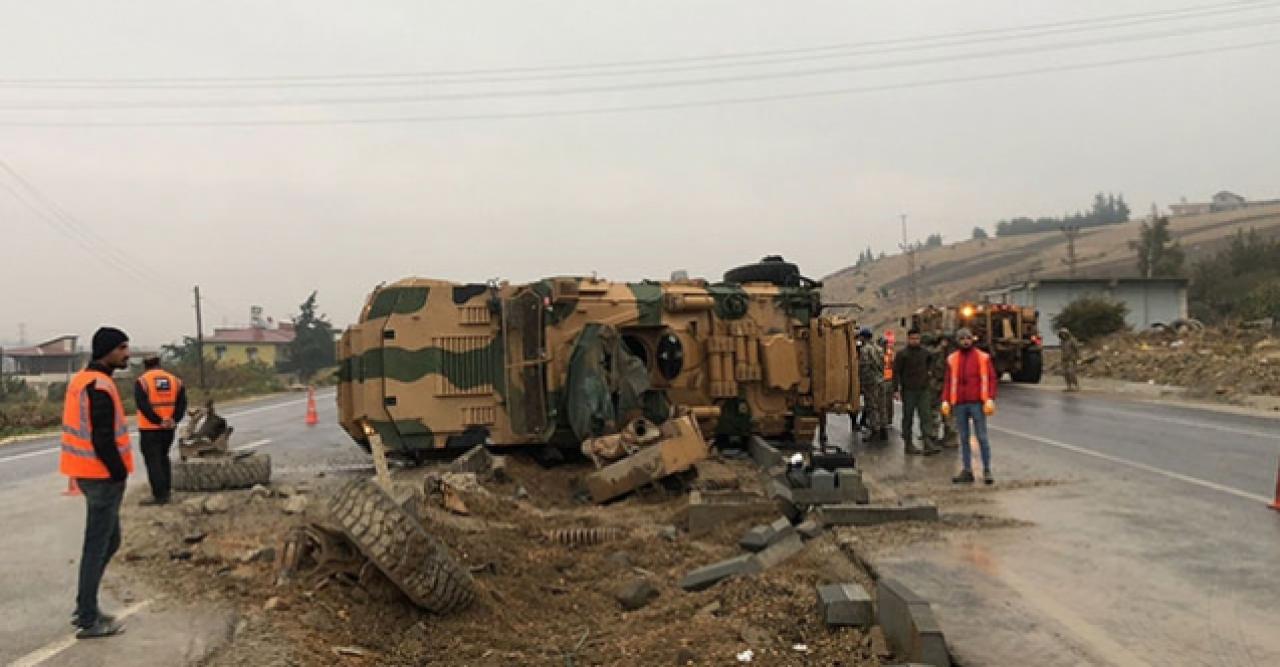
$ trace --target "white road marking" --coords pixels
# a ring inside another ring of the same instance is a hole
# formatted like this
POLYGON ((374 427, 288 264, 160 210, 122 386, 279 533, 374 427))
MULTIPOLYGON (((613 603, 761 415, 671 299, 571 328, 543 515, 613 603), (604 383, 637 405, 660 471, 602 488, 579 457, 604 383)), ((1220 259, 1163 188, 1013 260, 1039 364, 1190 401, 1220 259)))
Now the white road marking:
POLYGON ((1177 473, 1070 444, 989 424, 987 429, 1004 433, 1061 449, 1111 462, 1158 475, 1171 479, 1232 495, 1243 499, 1270 504, 1274 499, 1244 491, 1213 482, 1177 473))
MULTIPOLYGON (((258 413, 277 409, 305 404, 307 399, 300 399, 271 405, 258 407, 225 414, 224 417, 235 417, 258 413)), ((59 451, 58 445, 48 448, 0 458, 0 464, 27 458, 43 454, 51 454, 59 451)), ((235 448, 235 450, 248 449, 266 444, 271 441, 267 440, 235 448)), ((136 439, 138 435, 136 429, 130 432, 131 437, 136 439)))
MULTIPOLYGON (((9 667, 34 667, 56 656, 77 643, 74 633, 73 633, 35 650, 9 664, 9 667)), ((154 600, 149 599, 130 606, 117 614, 117 620, 123 620, 149 606, 154 600)))
POLYGON ((1088 410, 1112 414, 1117 416, 1147 418, 1156 421, 1175 424, 1195 428, 1212 430, 1254 437, 1280 440, 1280 428, 1275 432, 1268 432, 1239 428, 1206 422, 1187 420, 1159 415, 1089 406, 1088 410))
POLYGON ((231 448, 231 451, 242 451, 254 449, 272 442, 271 439, 262 439, 249 443, 231 448))

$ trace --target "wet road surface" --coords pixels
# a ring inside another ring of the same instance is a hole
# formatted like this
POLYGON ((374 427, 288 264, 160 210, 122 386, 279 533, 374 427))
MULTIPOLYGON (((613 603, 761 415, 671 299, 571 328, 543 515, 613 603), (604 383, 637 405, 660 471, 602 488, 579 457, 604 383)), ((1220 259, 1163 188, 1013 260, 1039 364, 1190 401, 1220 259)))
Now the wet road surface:
MULTIPOLYGON (((84 498, 62 495, 67 482, 58 472, 58 439, 51 437, 0 446, 0 528, 6 536, 0 552, 0 665, 183 665, 188 654, 227 636, 227 615, 216 610, 184 608, 179 601, 155 599, 137 583, 125 581, 109 568, 103 584, 103 607, 108 611, 136 611, 127 621, 128 632, 119 637, 80 643, 70 638, 69 615, 74 604, 75 584, 84 520, 84 498)), ((318 426, 305 426, 305 394, 279 395, 226 406, 219 411, 235 429, 230 446, 252 448, 273 455, 273 476, 339 459, 364 458, 336 424, 333 390, 317 392, 318 426)), ((134 437, 135 469, 121 513, 146 512, 136 504, 146 492, 146 472, 134 437)), ((128 552, 129 534, 123 535, 122 553, 128 552)))
MULTIPOLYGON (((976 506, 956 510, 996 513, 1029 523, 1028 527, 945 531, 943 540, 900 550, 877 560, 884 574, 899 577, 932 600, 957 655, 966 667, 1015 664, 1060 665, 1280 665, 1280 513, 1269 509, 1280 455, 1280 421, 1272 419, 1005 385, 1000 389, 999 412, 990 422, 996 487, 974 489, 976 506), (1052 485, 1010 489, 1040 480, 1055 481, 1052 485)), ((885 446, 859 446, 861 464, 875 477, 931 480, 940 489, 959 467, 957 449, 938 457, 903 459, 900 440, 885 446)), ((846 419, 832 420, 832 437, 849 439, 846 419)))

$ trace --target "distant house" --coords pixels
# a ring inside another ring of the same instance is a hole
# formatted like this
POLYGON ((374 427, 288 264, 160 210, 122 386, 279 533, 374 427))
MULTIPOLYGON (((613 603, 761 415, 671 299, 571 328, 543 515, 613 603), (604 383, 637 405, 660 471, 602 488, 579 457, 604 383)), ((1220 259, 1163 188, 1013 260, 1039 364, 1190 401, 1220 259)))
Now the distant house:
POLYGON ((241 328, 215 328, 213 335, 204 339, 204 358, 230 364, 260 363, 273 367, 280 367, 289 363, 291 359, 291 345, 295 337, 294 324, 281 322, 275 329, 259 324, 241 328))
POLYGON ((31 378, 39 378, 43 376, 55 376, 63 379, 81 369, 88 362, 88 353, 78 350, 77 343, 78 337, 74 335, 64 335, 44 342, 32 347, 21 347, 7 348, 3 350, 4 372, 31 378))
POLYGON ((1199 215, 1208 213, 1234 210, 1260 204, 1273 203, 1271 202, 1248 202, 1244 197, 1229 191, 1224 190, 1214 194, 1210 202, 1199 202, 1189 203, 1184 198, 1182 202, 1170 205, 1169 209, 1174 217, 1180 216, 1199 215))
POLYGON ((1181 278, 1046 278, 1035 281, 1013 284, 982 292, 981 297, 988 302, 1034 307, 1039 313, 1039 328, 1046 346, 1056 346, 1060 343, 1056 331, 1052 326, 1052 321, 1069 303, 1082 296, 1100 296, 1124 303, 1128 308, 1126 323, 1135 330, 1144 330, 1158 323, 1167 324, 1188 315, 1187 294, 1188 280, 1181 278))

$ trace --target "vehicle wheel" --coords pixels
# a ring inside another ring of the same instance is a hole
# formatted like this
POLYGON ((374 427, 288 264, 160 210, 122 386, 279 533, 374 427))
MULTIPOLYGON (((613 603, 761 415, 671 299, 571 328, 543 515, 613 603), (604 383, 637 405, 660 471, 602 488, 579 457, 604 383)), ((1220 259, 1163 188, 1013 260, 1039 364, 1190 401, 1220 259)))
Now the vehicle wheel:
POLYGON ((183 491, 213 491, 250 488, 259 484, 265 485, 269 483, 271 474, 271 460, 269 455, 261 453, 245 453, 247 454, 201 458, 194 458, 173 463, 171 485, 174 490, 183 491))
POLYGON ((801 278, 798 267, 793 263, 784 261, 781 257, 771 256, 759 262, 734 268, 724 273, 724 281, 730 283, 764 282, 780 286, 798 286, 801 278))
POLYGON ((1043 366, 1042 352, 1038 350, 1023 351, 1022 367, 1019 373, 1013 374, 1013 378, 1016 382, 1037 384, 1041 381, 1043 366))
POLYGON ((401 507, 371 479, 360 479, 347 484, 331 501, 330 508, 334 520, 363 554, 368 558, 402 591, 418 606, 440 614, 461 610, 469 605, 475 597, 474 583, 470 575, 456 564, 446 546, 430 535, 419 521, 401 507))

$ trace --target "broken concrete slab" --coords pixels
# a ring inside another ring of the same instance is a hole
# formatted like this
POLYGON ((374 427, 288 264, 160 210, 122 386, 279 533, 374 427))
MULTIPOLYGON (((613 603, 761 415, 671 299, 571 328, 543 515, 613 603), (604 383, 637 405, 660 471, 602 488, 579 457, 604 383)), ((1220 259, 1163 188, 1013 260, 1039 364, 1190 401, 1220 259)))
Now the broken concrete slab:
POLYGON ((933 614, 929 603, 896 579, 884 578, 879 581, 877 587, 877 620, 897 658, 941 667, 950 667, 951 663, 942 630, 933 614))
POLYGON ((931 502, 916 501, 897 505, 866 505, 848 504, 826 505, 819 508, 818 515, 821 521, 827 525, 865 526, 904 521, 936 521, 938 517, 937 506, 931 502))
POLYGON ((755 526, 740 539, 739 546, 746 550, 753 552, 758 552, 779 541, 795 531, 789 520, 784 517, 780 517, 770 524, 755 526))
POLYGON ((758 568, 762 571, 778 565, 803 551, 805 542, 793 531, 786 536, 762 551, 751 556, 758 568))
POLYGON ((798 521, 803 514, 803 509, 794 499, 794 491, 784 480, 774 479, 769 482, 767 491, 776 509, 791 521, 798 521))
POLYGON ((449 467, 449 472, 462 473, 472 473, 478 475, 485 475, 493 468, 493 457, 482 443, 474 447, 454 460, 449 467))
POLYGON ((817 517, 811 517, 794 527, 796 531, 803 539, 815 539, 821 536, 825 529, 823 524, 817 517))
POLYGON ((767 469, 783 463, 784 459, 782 454, 779 450, 759 436, 753 435, 748 440, 748 452, 757 466, 767 469))
POLYGON ((866 628, 873 624, 874 614, 872 603, 869 593, 861 586, 855 583, 820 585, 816 587, 819 615, 827 626, 836 627, 844 626, 866 628))
POLYGON ((756 494, 738 491, 695 491, 690 493, 688 509, 688 529, 691 536, 703 535, 728 522, 748 517, 772 515, 777 511, 777 507, 773 501, 756 494))
POLYGON ((744 554, 733 558, 696 569, 686 574, 680 583, 681 588, 687 591, 698 591, 706 589, 727 578, 759 572, 761 569, 753 554, 744 554))

